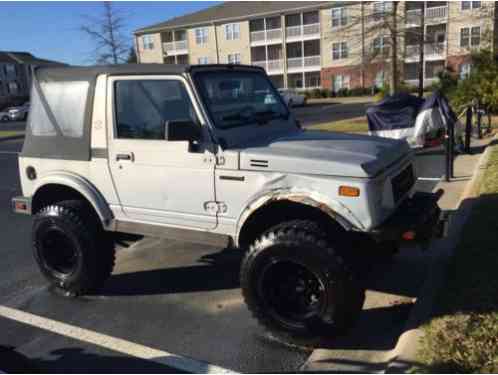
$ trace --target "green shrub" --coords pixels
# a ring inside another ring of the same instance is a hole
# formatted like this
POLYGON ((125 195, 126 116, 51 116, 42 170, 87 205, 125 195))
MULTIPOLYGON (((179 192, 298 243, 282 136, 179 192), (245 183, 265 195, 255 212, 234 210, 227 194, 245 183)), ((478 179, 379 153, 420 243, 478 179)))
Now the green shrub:
POLYGON ((316 88, 311 91, 311 97, 314 98, 320 98, 321 96, 321 90, 317 88, 316 88))
POLYGON ((337 95, 339 97, 344 97, 351 96, 351 91, 347 88, 343 88, 338 90, 337 95))

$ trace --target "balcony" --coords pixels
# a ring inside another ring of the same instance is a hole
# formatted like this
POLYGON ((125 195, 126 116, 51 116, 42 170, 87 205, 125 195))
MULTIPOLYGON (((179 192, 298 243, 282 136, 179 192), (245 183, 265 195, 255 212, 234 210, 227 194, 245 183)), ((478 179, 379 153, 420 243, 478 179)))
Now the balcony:
MULTIPOLYGON (((444 58, 446 51, 446 42, 441 43, 436 43, 426 44, 424 47, 424 60, 438 60, 444 58)), ((420 53, 420 45, 405 45, 405 60, 410 61, 419 61, 420 53)))
MULTIPOLYGON (((424 22, 427 24, 433 24, 446 22, 447 12, 448 6, 440 6, 438 7, 431 7, 425 8, 425 15, 424 22)), ((421 22, 421 9, 406 10, 406 24, 409 26, 420 26, 421 22)))
POLYGON ((276 29, 272 29, 255 31, 250 32, 250 36, 251 46, 262 45, 274 43, 282 43, 282 31, 281 27, 276 29))
POLYGON ((291 26, 286 27, 286 40, 289 41, 304 40, 318 38, 320 37, 320 24, 315 22, 314 24, 310 24, 291 26))
POLYGON ((163 49, 167 56, 168 55, 175 55, 188 54, 188 51, 187 40, 179 40, 181 41, 167 42, 163 43, 163 49))
POLYGON ((287 59, 287 67, 289 73, 294 72, 312 71, 315 70, 320 69, 320 54, 315 56, 293 57, 287 59))
POLYGON ((278 60, 257 61, 252 62, 252 65, 258 66, 264 68, 266 72, 268 75, 277 74, 283 74, 283 60, 281 59, 276 59, 278 60))

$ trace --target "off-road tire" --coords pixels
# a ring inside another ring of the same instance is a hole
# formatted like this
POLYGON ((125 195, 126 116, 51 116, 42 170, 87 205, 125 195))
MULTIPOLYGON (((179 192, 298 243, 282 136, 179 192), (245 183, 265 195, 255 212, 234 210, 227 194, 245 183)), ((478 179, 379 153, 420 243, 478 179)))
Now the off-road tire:
POLYGON ((42 208, 36 213, 33 224, 32 237, 34 256, 43 274, 53 286, 62 291, 69 296, 76 296, 95 291, 100 288, 111 274, 114 266, 115 258, 115 247, 113 239, 103 229, 98 217, 86 202, 78 200, 69 200, 52 204, 42 208), (69 272, 62 272, 52 265, 49 261, 53 247, 47 246, 47 241, 53 241, 54 232, 57 236, 61 236, 74 254, 71 259, 76 258, 74 266, 68 266, 69 272))
POLYGON ((293 220, 275 226, 266 231, 255 241, 246 254, 242 262, 240 278, 243 296, 248 308, 259 323, 276 336, 287 341, 302 343, 314 343, 309 340, 343 333, 352 326, 362 309, 365 297, 365 291, 355 274, 338 254, 336 249, 340 244, 333 244, 329 237, 316 223, 305 220, 293 220), (262 272, 270 263, 275 264, 280 261, 287 262, 294 262, 305 267, 319 279, 324 291, 325 301, 323 307, 317 315, 304 320, 300 325, 292 326, 275 317, 275 310, 266 299, 261 289, 263 276, 262 272))

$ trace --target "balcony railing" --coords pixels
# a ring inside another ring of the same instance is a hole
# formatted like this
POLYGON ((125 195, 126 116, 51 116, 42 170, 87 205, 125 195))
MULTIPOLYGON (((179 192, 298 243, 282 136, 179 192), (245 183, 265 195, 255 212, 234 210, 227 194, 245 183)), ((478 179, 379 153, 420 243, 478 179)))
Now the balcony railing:
POLYGON ((286 37, 288 38, 313 35, 318 34, 319 34, 320 30, 320 24, 318 23, 313 23, 315 24, 298 25, 294 26, 290 26, 286 28, 286 37))
POLYGON ((313 24, 309 24, 303 25, 303 34, 305 35, 309 35, 318 34, 320 31, 320 25, 319 23, 315 23, 313 24))
POLYGON ((304 67, 319 66, 320 66, 320 55, 316 55, 318 56, 305 56, 304 59, 304 67))
POLYGON ((295 69, 297 70, 303 68, 315 67, 319 67, 320 65, 320 55, 315 55, 317 56, 308 56, 292 58, 288 58, 287 61, 287 66, 289 70, 295 69))
POLYGON ((173 52, 179 50, 186 50, 187 48, 187 41, 185 40, 180 40, 182 41, 168 42, 163 43, 163 45, 164 51, 169 52, 173 52))
POLYGON ((250 36, 251 42, 256 42, 271 41, 278 40, 282 38, 282 30, 283 29, 280 28, 276 29, 264 30, 258 31, 254 31, 250 33, 250 36))
POLYGON ((288 38, 293 37, 298 37, 302 35, 302 29, 301 25, 296 25, 298 26, 290 26, 286 28, 286 35, 288 38))
POLYGON ((283 67, 283 60, 281 59, 275 59, 277 60, 260 61, 256 61, 252 62, 252 65, 258 66, 264 68, 267 73, 277 72, 281 72, 283 67))
POLYGON ((427 19, 436 18, 441 18, 446 17, 447 13, 447 6, 443 6, 439 7, 434 7, 426 8, 425 16, 427 19))
POLYGON ((282 70, 283 65, 281 59, 276 59, 278 60, 269 60, 267 63, 267 72, 279 71, 282 70))
MULTIPOLYGON (((445 18, 447 14, 447 6, 442 6, 438 7, 431 7, 425 9, 425 21, 430 22, 435 19, 441 18, 445 18)), ((406 24, 412 24, 419 25, 421 22, 421 9, 406 10, 406 24)))
POLYGON ((287 65, 288 69, 295 69, 302 68, 303 66, 303 58, 301 57, 298 57, 294 58, 288 58, 287 61, 287 65))
MULTIPOLYGON (((445 51, 446 43, 433 43, 424 45, 424 57, 436 57, 444 55, 445 51)), ((406 58, 418 58, 420 54, 420 45, 407 45, 405 49, 405 54, 406 58)))

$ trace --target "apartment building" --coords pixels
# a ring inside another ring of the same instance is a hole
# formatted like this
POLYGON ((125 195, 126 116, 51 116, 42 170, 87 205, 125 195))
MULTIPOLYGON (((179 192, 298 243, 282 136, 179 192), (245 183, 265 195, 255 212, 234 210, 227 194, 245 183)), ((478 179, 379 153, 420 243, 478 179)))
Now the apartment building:
POLYGON ((24 101, 28 97, 31 84, 31 67, 34 65, 52 65, 61 63, 38 58, 27 52, 14 52, 0 51, 0 110, 5 106, 10 105, 18 101, 24 101))
MULTIPOLYGON (((328 88, 337 91, 342 88, 381 86, 387 80, 390 67, 392 40, 386 16, 392 13, 393 3, 388 1, 342 2, 300 2, 284 1, 249 2, 231 1, 135 31, 135 46, 139 63, 194 64, 227 63, 256 65, 264 68, 276 86, 301 89, 328 88)), ((409 84, 416 84, 420 68, 424 73, 424 84, 428 85, 435 81, 438 72, 447 67, 462 75, 470 70, 469 59, 472 50, 496 44, 496 2, 466 1, 433 1, 429 2, 398 2, 397 37, 398 65, 405 81, 409 84), (424 58, 420 61, 420 38, 423 23, 425 37, 424 58)))

